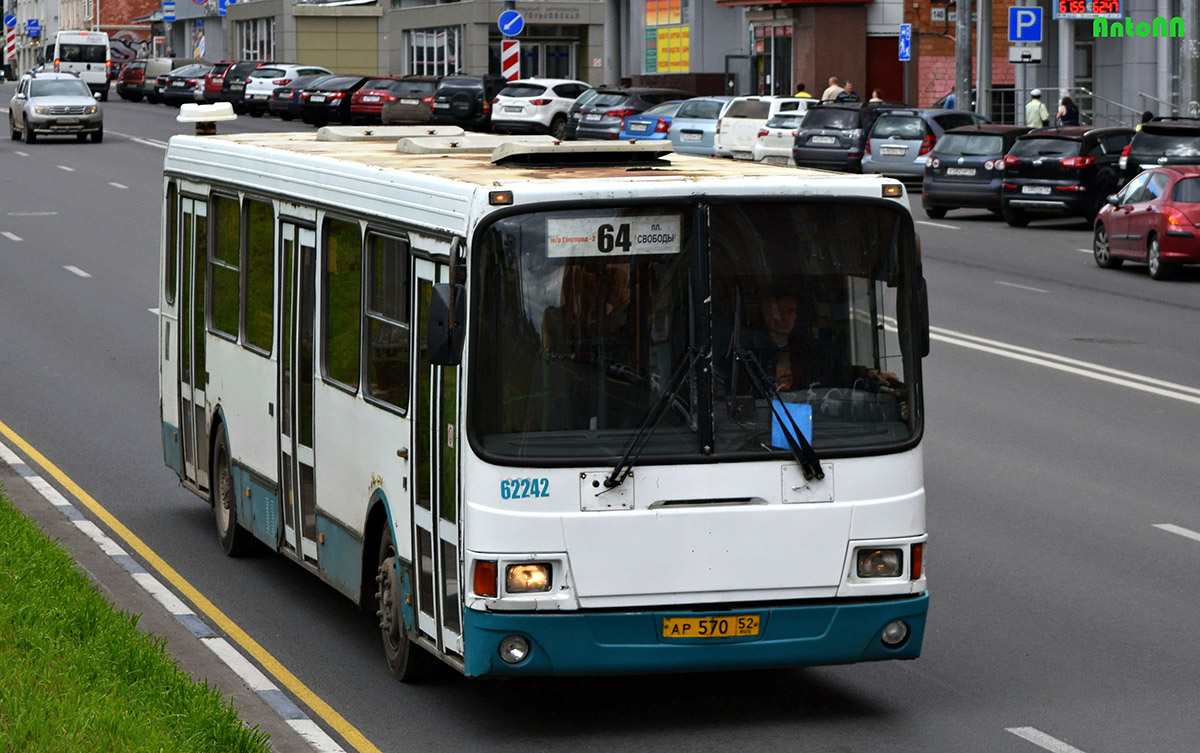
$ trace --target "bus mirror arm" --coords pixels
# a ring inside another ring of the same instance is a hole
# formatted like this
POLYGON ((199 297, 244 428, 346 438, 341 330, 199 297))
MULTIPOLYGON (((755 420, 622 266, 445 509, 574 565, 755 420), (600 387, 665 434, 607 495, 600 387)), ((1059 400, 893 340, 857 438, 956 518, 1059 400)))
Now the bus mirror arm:
POLYGON ((452 366, 461 363, 464 328, 463 326, 466 316, 466 296, 464 286, 460 284, 440 283, 433 286, 428 315, 427 345, 429 361, 433 365, 452 366))

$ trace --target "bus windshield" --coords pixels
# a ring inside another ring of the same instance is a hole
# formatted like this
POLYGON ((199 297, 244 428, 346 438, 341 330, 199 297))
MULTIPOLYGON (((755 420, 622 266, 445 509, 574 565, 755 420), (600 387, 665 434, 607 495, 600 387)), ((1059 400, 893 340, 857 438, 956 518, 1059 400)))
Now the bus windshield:
POLYGON ((103 63, 107 61, 108 47, 102 44, 77 44, 59 43, 59 59, 65 63, 103 63))
POLYGON ((915 242, 910 224, 890 205, 842 202, 832 203, 737 202, 584 209, 510 215, 491 224, 477 237, 469 410, 472 439, 480 451, 495 458, 605 460, 619 457, 658 403, 668 403, 639 456, 678 463, 699 458, 788 457, 786 409, 819 452, 836 454, 893 451, 917 436, 917 357, 910 320, 915 242), (682 379, 672 379, 698 351, 701 357, 682 379))

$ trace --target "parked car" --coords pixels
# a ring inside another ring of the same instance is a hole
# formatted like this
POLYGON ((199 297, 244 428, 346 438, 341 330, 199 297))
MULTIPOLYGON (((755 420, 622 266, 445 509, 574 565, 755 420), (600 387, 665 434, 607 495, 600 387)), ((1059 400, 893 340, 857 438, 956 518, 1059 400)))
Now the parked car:
POLYGON ((1132 180, 1140 171, 1156 166, 1167 165, 1200 164, 1200 119, 1182 118, 1157 118, 1142 125, 1124 151, 1120 159, 1120 167, 1126 181, 1132 180))
POLYGON ((706 96, 686 100, 672 120, 669 137, 676 152, 712 156, 716 130, 719 120, 735 97, 729 96, 706 96))
POLYGON ((433 100, 440 78, 432 76, 407 76, 402 78, 397 86, 393 88, 393 95, 398 99, 385 101, 381 110, 381 120, 384 125, 401 124, 420 124, 429 122, 433 100))
POLYGON ((862 162, 862 173, 876 173, 899 178, 923 178, 926 158, 945 131, 957 127, 982 125, 991 121, 970 111, 937 109, 893 109, 881 114, 876 120, 867 135, 862 162))
POLYGON ((469 130, 490 131, 493 99, 509 82, 500 75, 489 74, 484 76, 449 76, 442 79, 437 87, 431 107, 430 122, 434 124, 457 125, 469 130))
POLYGON ((361 88, 369 79, 361 76, 334 76, 319 80, 301 92, 299 109, 301 120, 320 128, 330 122, 351 123, 351 113, 350 108, 353 94, 361 88))
POLYGON ((598 95, 599 89, 591 88, 582 93, 571 105, 568 112, 564 135, 565 139, 572 140, 576 138, 577 130, 580 118, 580 114, 583 107, 594 99, 598 95))
POLYGON ((177 107, 186 102, 194 102, 194 93, 197 88, 203 85, 204 76, 211 70, 211 65, 195 63, 182 66, 158 78, 156 98, 165 104, 172 105, 177 107))
POLYGON ((625 118, 619 139, 665 140, 669 139, 670 126, 674 116, 685 100, 671 100, 655 106, 641 113, 625 118))
POLYGON ((576 137, 580 139, 618 139, 626 117, 642 112, 665 101, 690 98, 693 94, 675 89, 641 87, 630 87, 626 88, 602 89, 599 94, 580 110, 581 117, 576 132, 576 137))
POLYGON ((748 160, 753 159, 753 147, 759 132, 770 118, 778 114, 790 112, 802 113, 815 101, 811 98, 804 98, 764 95, 760 96, 743 96, 735 98, 718 122, 714 143, 714 155, 748 160))
POLYGON ((1002 188, 1002 213, 1007 223, 1017 228, 1028 224, 1032 215, 1074 215, 1093 220, 1103 206, 1107 196, 1115 192, 1121 183, 1119 163, 1120 155, 1132 138, 1134 130, 1126 127, 1097 128, 1088 126, 1036 129, 1018 139, 1005 157, 1002 188))
POLYGON ((796 132, 803 117, 802 112, 789 112, 775 115, 759 129, 756 140, 752 148, 752 157, 753 161, 784 165, 793 165, 792 149, 796 132))
POLYGON ((977 126, 965 126, 946 131, 926 158, 922 195, 922 205, 927 216, 936 219, 944 217, 948 210, 962 208, 983 208, 999 214, 1001 210, 1001 187, 1005 156, 1018 137, 1030 131, 1030 127, 986 124, 977 126))
POLYGON ((221 101, 220 97, 225 73, 234 65, 236 61, 222 61, 213 63, 210 72, 205 76, 202 87, 198 87, 195 93, 196 102, 203 103, 213 103, 221 101))
POLYGON ((401 82, 400 77, 378 77, 369 79, 351 98, 351 122, 362 124, 380 124, 382 111, 384 104, 389 101, 398 101, 398 96, 395 89, 401 82))
POLYGON ((201 62, 193 59, 165 57, 141 59, 129 62, 117 79, 117 94, 123 99, 138 102, 145 98, 157 103, 156 85, 158 77, 184 65, 201 62))
POLYGON ((904 103, 894 102, 868 103, 814 103, 805 113, 793 145, 793 160, 797 166, 822 168, 850 172, 860 172, 867 134, 880 114, 896 107, 907 108, 904 103))
POLYGON ((1095 219, 1093 249, 1095 261, 1102 268, 1111 269, 1119 267, 1126 260, 1147 262, 1150 278, 1157 280, 1169 279, 1178 265, 1200 263, 1200 165, 1176 165, 1167 167, 1153 167, 1138 175, 1119 192, 1109 197, 1095 219))
POLYGON ((9 106, 9 127, 12 140, 24 139, 27 144, 34 144, 40 135, 75 135, 79 141, 84 141, 90 136, 95 143, 103 141, 103 114, 97 101, 102 97, 99 91, 93 94, 87 85, 74 73, 26 73, 19 80, 9 106))
POLYGON ((492 130, 501 133, 547 133, 560 140, 565 137, 568 112, 572 104, 582 93, 590 88, 588 84, 577 80, 529 78, 510 82, 497 95, 493 103, 492 130))
POLYGON ((215 101, 230 102, 238 114, 246 112, 244 100, 246 81, 254 71, 261 67, 276 65, 269 61, 244 61, 235 63, 223 73, 221 89, 215 101))
POLYGON ((130 101, 139 101, 144 97, 143 86, 147 64, 147 60, 134 60, 125 65, 116 80, 116 93, 122 99, 130 101))
POLYGON ((300 116, 300 96, 303 90, 311 86, 318 86, 323 80, 336 77, 332 74, 329 75, 318 75, 302 76, 293 80, 288 84, 275 88, 268 103, 269 114, 275 115, 286 121, 290 121, 300 116))
POLYGON ((298 77, 316 75, 331 75, 332 71, 319 66, 288 64, 274 64, 253 69, 245 80, 245 87, 243 91, 243 103, 245 111, 253 117, 258 117, 268 111, 268 103, 275 88, 286 85, 298 77))

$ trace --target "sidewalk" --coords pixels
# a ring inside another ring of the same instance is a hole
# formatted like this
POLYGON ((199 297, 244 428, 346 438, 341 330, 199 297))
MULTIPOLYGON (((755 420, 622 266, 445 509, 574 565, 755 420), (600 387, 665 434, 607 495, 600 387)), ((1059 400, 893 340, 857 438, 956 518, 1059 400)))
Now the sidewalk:
MULTIPOLYGON (((322 744, 313 745, 276 710, 277 705, 285 712, 295 705, 278 690, 270 691, 279 695, 274 704, 253 688, 194 633, 204 630, 204 625, 189 627, 166 610, 129 572, 76 525, 68 516, 79 517, 68 508, 58 509, 0 457, 0 483, 16 509, 39 525, 47 535, 66 549, 80 568, 115 607, 139 616, 137 625, 142 631, 163 637, 166 648, 182 670, 198 681, 202 680, 218 690, 234 706, 245 723, 269 734, 272 750, 278 753, 312 753, 316 751, 339 750, 322 744)), ((219 635, 208 626, 210 634, 219 635)), ((199 617, 188 618, 200 622, 199 617)))

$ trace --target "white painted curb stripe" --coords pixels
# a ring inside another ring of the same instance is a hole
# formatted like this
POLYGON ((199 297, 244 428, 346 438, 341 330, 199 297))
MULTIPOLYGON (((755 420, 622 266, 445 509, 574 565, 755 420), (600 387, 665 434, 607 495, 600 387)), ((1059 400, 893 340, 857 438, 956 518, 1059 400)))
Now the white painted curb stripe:
POLYGON ((268 678, 236 650, 223 637, 201 639, 202 643, 234 670, 253 691, 258 692, 278 689, 268 678))
POLYGON ((101 529, 92 522, 88 520, 74 520, 74 525, 100 546, 101 550, 110 557, 127 555, 127 552, 123 549, 114 541, 101 531, 101 529))
POLYGON ((343 749, 331 738, 313 722, 309 719, 295 719, 287 721, 318 753, 344 753, 343 749))
POLYGON ((193 611, 151 574, 147 572, 132 573, 133 578, 173 616, 186 615, 195 615, 193 611))
POLYGON ((1053 737, 1032 727, 1021 727, 1017 728, 1006 728, 1006 731, 1054 753, 1084 753, 1083 751, 1053 737))
POLYGON ((1193 540, 1200 541, 1200 533, 1171 524, 1155 524, 1154 527, 1164 531, 1170 532, 1193 540))

